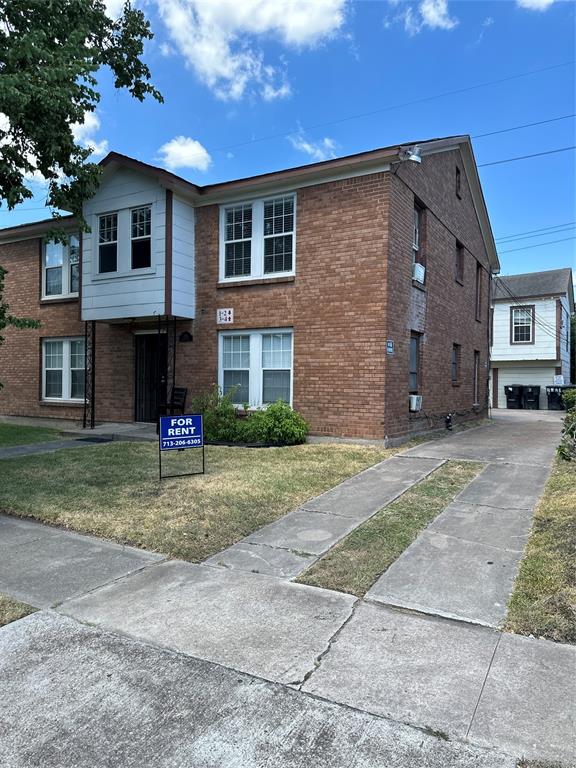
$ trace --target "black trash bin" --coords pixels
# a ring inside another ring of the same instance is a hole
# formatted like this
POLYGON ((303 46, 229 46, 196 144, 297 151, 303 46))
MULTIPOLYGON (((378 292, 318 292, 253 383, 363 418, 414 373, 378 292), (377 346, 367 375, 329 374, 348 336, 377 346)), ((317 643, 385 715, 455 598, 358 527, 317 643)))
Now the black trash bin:
POLYGON ((551 410, 565 410, 564 405, 562 398, 562 392, 564 387, 557 385, 553 386, 546 386, 548 409, 551 410))
POLYGON ((533 410, 539 410, 540 406, 540 386, 524 386, 523 391, 523 408, 533 410))
POLYGON ((504 388, 506 399, 508 409, 520 409, 523 407, 522 402, 523 385, 506 385, 504 388))

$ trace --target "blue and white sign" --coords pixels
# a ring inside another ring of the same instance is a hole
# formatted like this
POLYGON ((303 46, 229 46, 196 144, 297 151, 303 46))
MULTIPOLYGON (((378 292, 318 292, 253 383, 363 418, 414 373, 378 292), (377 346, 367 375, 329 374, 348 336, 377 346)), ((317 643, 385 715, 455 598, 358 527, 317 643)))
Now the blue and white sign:
POLYGON ((179 450, 190 448, 203 447, 204 443, 203 428, 203 419, 202 415, 183 415, 181 416, 166 416, 160 417, 160 428, 159 433, 160 451, 179 450))

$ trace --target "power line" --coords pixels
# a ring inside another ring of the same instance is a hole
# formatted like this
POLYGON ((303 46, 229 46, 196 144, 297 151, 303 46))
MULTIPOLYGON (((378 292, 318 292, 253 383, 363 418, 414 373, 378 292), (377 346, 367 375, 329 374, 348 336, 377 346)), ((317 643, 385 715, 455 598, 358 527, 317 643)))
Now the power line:
POLYGON ((526 128, 547 124, 576 117, 576 114, 571 114, 563 116, 535 122, 525 124, 518 126, 497 130, 481 134, 477 134, 470 137, 476 139, 519 130, 526 128))
POLYGON ((500 255, 513 252, 530 249, 534 248, 541 247, 563 242, 571 241, 576 239, 576 235, 572 237, 566 238, 558 240, 526 246, 520 248, 512 249, 504 251, 499 251, 500 255))
POLYGON ((476 167, 480 168, 481 167, 492 166, 512 162, 548 155, 564 152, 576 149, 576 145, 572 146, 528 155, 523 156, 519 156, 515 157, 487 163, 480 164, 476 167))
MULTIPOLYGON (((533 317, 535 325, 537 325, 548 335, 554 338, 556 337, 556 327, 547 321, 544 321, 541 317, 537 317, 535 311, 533 317)), ((522 300, 512 292, 510 288, 503 282, 503 278, 496 276, 496 279, 501 287, 505 292, 515 303, 517 307, 525 306, 525 301, 522 300)))
POLYGON ((552 229, 552 231, 543 231, 535 234, 531 234, 510 238, 506 240, 501 244, 504 245, 516 242, 522 240, 535 238, 557 234, 567 232, 575 229, 575 226, 565 226, 567 227, 552 229))
POLYGON ((567 222, 550 226, 522 232, 506 236, 502 236, 494 239, 498 242, 503 240, 512 239, 522 235, 527 235, 529 234, 542 232, 547 230, 554 229, 571 225, 576 224, 576 221, 567 222))

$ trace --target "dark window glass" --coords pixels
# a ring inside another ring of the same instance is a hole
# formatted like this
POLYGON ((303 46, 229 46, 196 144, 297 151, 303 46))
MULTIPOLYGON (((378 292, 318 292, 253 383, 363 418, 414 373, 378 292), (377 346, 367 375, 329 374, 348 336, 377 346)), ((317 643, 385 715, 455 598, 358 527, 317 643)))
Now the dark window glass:
POLYGON ((116 242, 111 244, 100 244, 99 249, 99 273, 105 273, 117 271, 117 246, 116 242))
POLYGON ((474 362, 473 385, 473 402, 475 405, 479 403, 479 386, 480 364, 480 354, 478 351, 474 351, 474 362))
POLYGON ((151 242, 150 238, 143 238, 145 239, 132 240, 131 265, 132 269, 136 269, 149 268, 151 265, 151 242))
POLYGON ((456 194, 458 198, 461 198, 461 173, 460 169, 456 166, 455 183, 455 188, 456 194))
POLYGON ((251 272, 251 240, 236 242, 226 243, 225 248, 225 277, 245 276, 249 276, 251 272))
POLYGON ((45 279, 45 295, 47 296, 62 295, 62 267, 55 267, 53 268, 46 268, 45 279))
POLYGON ((481 265, 477 262, 476 273, 476 296, 475 300, 476 304, 476 320, 481 320, 482 300, 482 269, 481 265))
POLYGON ((455 280, 463 284, 464 280, 464 246, 460 243, 457 242, 456 246, 455 267, 455 280))
POLYGON ((409 391, 412 393, 417 393, 419 386, 419 356, 420 336, 417 334, 412 334, 410 340, 409 371, 409 391))
POLYGON ((270 273, 288 271, 292 270, 292 259, 293 237, 292 234, 266 238, 264 242, 264 273, 270 273))
POLYGON ((451 368, 451 379, 453 383, 457 383, 459 380, 460 351, 460 346, 455 344, 454 344, 452 349, 451 368))

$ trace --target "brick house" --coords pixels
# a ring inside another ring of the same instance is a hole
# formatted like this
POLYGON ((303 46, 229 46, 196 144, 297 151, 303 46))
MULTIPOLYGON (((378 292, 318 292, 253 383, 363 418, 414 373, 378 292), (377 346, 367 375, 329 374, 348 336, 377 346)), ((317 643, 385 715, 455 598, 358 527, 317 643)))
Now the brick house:
POLYGON ((491 394, 493 408, 507 408, 505 387, 510 385, 540 386, 540 408, 547 408, 546 387, 556 383, 569 384, 571 380, 570 364, 571 356, 570 320, 574 312, 574 289, 571 268, 499 277, 493 282, 492 303, 491 394))
POLYGON ((84 208, 91 232, 79 236, 72 216, 61 221, 71 235, 66 247, 46 241, 51 220, 0 230, 0 263, 7 269, 6 298, 14 315, 39 318, 40 330, 8 330, 0 355, 0 413, 106 421, 153 421, 159 404, 174 385, 188 387, 189 397, 218 384, 240 404, 258 407, 283 397, 307 418, 314 434, 392 439, 440 425, 449 411, 459 420, 484 414, 488 400, 490 282, 499 265, 469 137, 462 136, 382 149, 239 180, 200 187, 166 171, 113 152, 103 159, 100 189, 84 208), (421 395, 421 410, 409 411, 409 394, 421 395))

